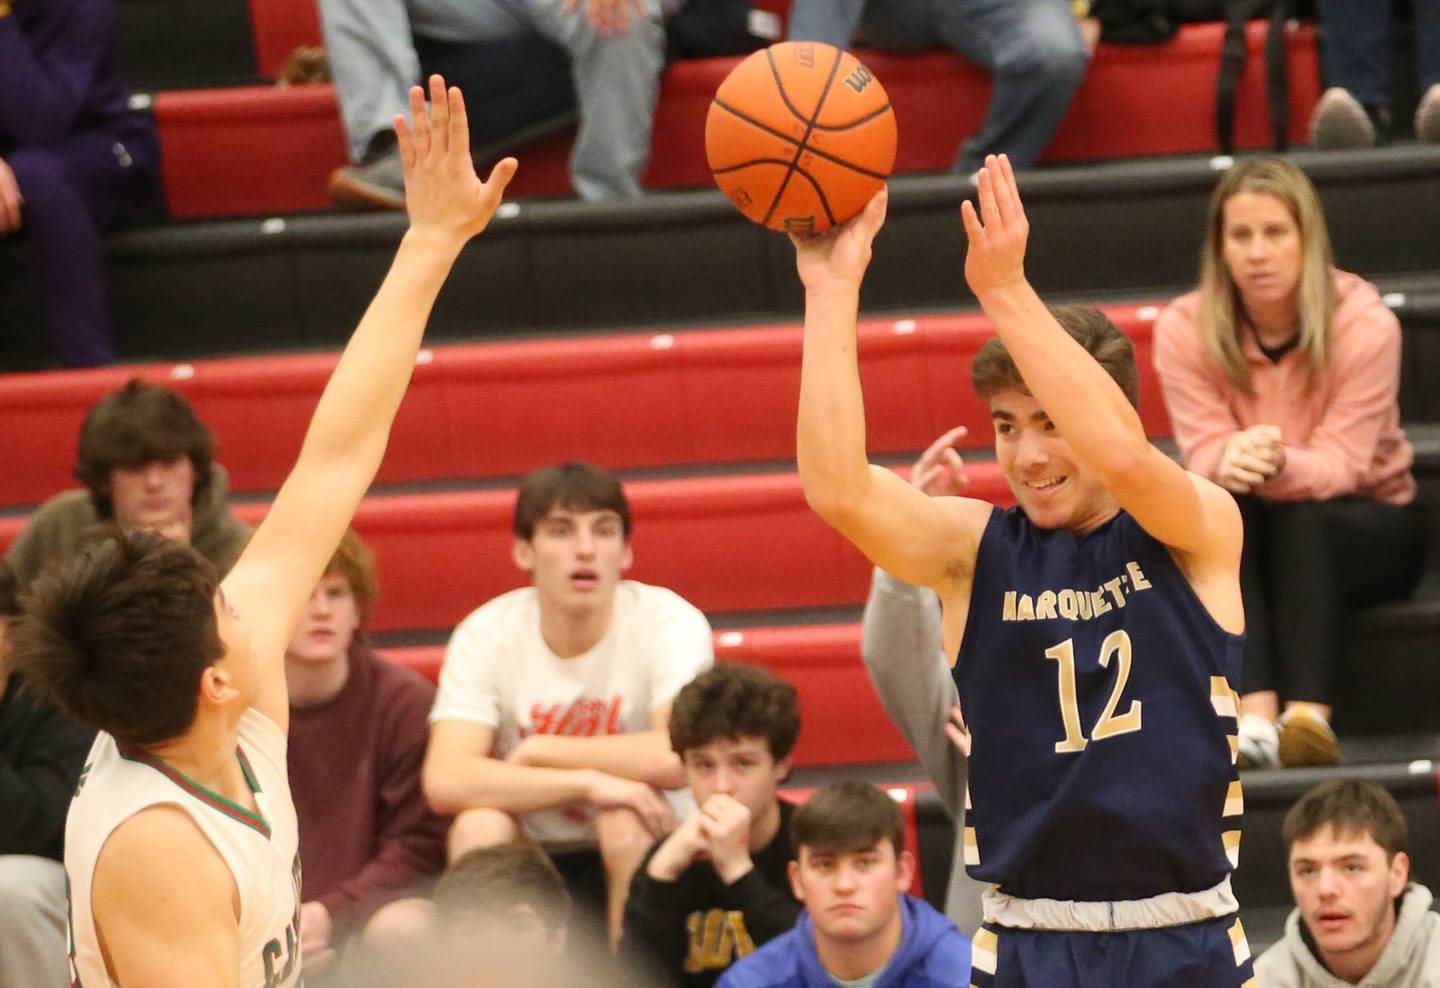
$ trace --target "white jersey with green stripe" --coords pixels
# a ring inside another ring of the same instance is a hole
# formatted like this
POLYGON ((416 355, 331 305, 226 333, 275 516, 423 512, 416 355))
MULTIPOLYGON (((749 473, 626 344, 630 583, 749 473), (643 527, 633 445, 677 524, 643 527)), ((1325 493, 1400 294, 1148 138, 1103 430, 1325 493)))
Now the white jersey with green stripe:
POLYGON ((97 736, 86 763, 66 820, 65 863, 70 896, 70 962, 72 988, 118 988, 105 969, 91 907, 91 887, 96 862, 110 834, 126 820, 152 805, 174 805, 186 812, 224 859, 239 891, 241 988, 289 988, 300 983, 299 910, 301 878, 298 850, 298 825, 286 771, 286 736, 273 721, 251 708, 239 719, 237 756, 260 812, 256 813, 188 779, 152 754, 120 745, 104 731, 97 736))

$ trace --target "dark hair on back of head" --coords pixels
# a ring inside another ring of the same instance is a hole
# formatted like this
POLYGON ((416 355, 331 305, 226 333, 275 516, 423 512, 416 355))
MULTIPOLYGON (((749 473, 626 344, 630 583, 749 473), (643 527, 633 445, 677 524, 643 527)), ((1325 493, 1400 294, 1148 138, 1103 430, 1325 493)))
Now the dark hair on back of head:
POLYGON ((108 733, 123 744, 148 745, 178 737, 191 727, 197 710, 199 682, 205 669, 224 656, 213 603, 219 578, 213 565, 191 547, 143 531, 94 543, 69 558, 47 567, 31 586, 15 629, 12 663, 28 684, 44 693, 77 721, 108 733))
POLYGON ((1351 837, 1369 836, 1384 850, 1388 861, 1401 852, 1408 852, 1408 836, 1405 818, 1393 796, 1385 789, 1372 781, 1360 779, 1340 779, 1323 783, 1308 792, 1290 809, 1284 820, 1282 830, 1287 856, 1296 841, 1310 839, 1323 827, 1329 826, 1337 836, 1351 837))
POLYGON ((17 576, 12 566, 7 562, 0 560, 0 617, 11 618, 18 616, 21 610, 17 576))
POLYGON ((536 470, 523 479, 519 488, 513 522, 513 533, 522 540, 530 541, 540 520, 556 508, 580 511, 613 511, 620 516, 625 538, 630 538, 632 527, 630 508, 619 479, 610 471, 581 461, 572 461, 536 470))
POLYGON ((865 852, 888 839, 898 859, 904 848, 904 819, 899 806, 886 794, 868 783, 848 781, 827 786, 812 796, 797 809, 792 819, 792 844, 798 856, 801 846, 808 847, 812 854, 840 854, 865 852))
POLYGON ((191 460, 195 475, 192 504, 199 504, 208 488, 216 444, 208 427, 198 420, 190 403, 180 394, 161 386, 132 379, 122 387, 103 396, 88 412, 80 429, 75 477, 87 488, 99 517, 106 519, 113 517, 113 503, 109 494, 110 474, 113 467, 136 468, 151 462, 169 461, 185 455, 191 460))
POLYGON ((773 760, 778 762, 789 756, 798 737, 800 722, 796 689, 764 667, 742 663, 722 662, 701 674, 680 690, 673 704, 669 721, 669 732, 673 750, 683 757, 686 751, 702 747, 718 739, 737 740, 748 737, 765 738, 773 760))
POLYGON ((466 916, 505 912, 522 905, 530 905, 552 931, 567 922, 571 908, 571 899, 562 877, 545 852, 531 845, 510 844, 476 849, 464 854, 448 867, 437 882, 432 898, 441 923, 450 924, 466 916))
MULTIPOLYGON (((1049 307, 1049 311, 1071 337, 1077 341, 1102 367, 1116 383, 1133 406, 1138 408, 1140 399, 1138 370, 1136 366, 1132 344, 1101 311, 1089 307, 1065 305, 1049 307)), ((1010 388, 1028 392, 1018 369, 1001 340, 997 337, 986 342, 977 354, 971 369, 972 386, 979 396, 987 399, 1000 391, 1010 388)))

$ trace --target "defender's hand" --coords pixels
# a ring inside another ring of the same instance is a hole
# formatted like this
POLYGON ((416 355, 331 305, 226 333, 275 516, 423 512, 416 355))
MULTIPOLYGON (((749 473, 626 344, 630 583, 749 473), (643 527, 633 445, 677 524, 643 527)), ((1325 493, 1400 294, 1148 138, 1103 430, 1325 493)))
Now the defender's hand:
POLYGON ((1029 228, 1011 164, 1007 155, 990 155, 978 173, 978 214, 975 204, 967 200, 962 204, 961 211, 968 238, 965 271, 967 282, 977 297, 987 292, 1025 282, 1024 264, 1029 228))
POLYGON ((969 433, 965 426, 957 426, 946 432, 927 448, 913 466, 910 477, 910 484, 930 496, 961 496, 969 485, 962 458, 952 446, 969 433))
POLYGON ((796 249, 797 271, 807 292, 822 292, 837 288, 858 291, 871 258, 873 241, 884 223, 888 199, 888 189, 881 188, 858 215, 838 227, 819 235, 807 236, 791 233, 790 238, 796 249))
POLYGON ((410 90, 411 124, 401 116, 395 117, 395 127, 405 172, 406 206, 412 231, 445 241, 463 243, 484 229, 499 206, 504 191, 519 165, 512 157, 497 162, 487 182, 479 180, 471 158, 468 123, 463 97, 457 88, 446 88, 443 78, 434 74, 429 81, 431 98, 428 115, 423 90, 417 85, 410 90))

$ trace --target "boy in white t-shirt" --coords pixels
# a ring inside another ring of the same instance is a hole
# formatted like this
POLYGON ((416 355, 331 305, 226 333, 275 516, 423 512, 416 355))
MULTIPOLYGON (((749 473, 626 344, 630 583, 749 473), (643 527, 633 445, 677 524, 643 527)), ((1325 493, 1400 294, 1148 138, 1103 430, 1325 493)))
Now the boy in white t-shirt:
POLYGON ((501 595, 467 616, 451 637, 442 671, 423 776, 424 791, 436 810, 456 816, 448 844, 451 860, 473 848, 529 840, 547 849, 576 892, 603 900, 611 938, 617 940, 630 878, 654 839, 674 826, 673 814, 659 790, 683 787, 686 777, 666 733, 671 703, 680 689, 713 662, 711 631, 701 612, 669 590, 620 578, 632 562, 630 509, 618 480, 606 470, 575 461, 534 472, 520 484, 514 520, 516 565, 531 575, 534 585, 501 595))

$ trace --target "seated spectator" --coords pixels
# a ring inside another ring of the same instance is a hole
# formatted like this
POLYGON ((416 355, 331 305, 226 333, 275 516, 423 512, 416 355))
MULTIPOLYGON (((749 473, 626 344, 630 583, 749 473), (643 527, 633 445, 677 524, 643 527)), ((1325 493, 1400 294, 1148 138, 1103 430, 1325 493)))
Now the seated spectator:
POLYGON ((95 733, 75 723, 24 685, 9 668, 9 625, 20 615, 15 575, 8 566, 0 562, 0 986, 60 986, 70 983, 66 960, 66 882, 62 859, 66 816, 70 800, 95 733))
MULTIPOLYGON (((1310 125, 1310 143, 1325 149, 1369 147, 1388 141, 1394 126, 1392 107, 1392 4, 1373 0, 1320 0, 1319 7, 1323 27, 1322 70, 1327 88, 1313 110, 1310 125)), ((1415 136, 1430 143, 1440 142, 1440 0, 1414 0, 1414 46, 1421 97, 1414 115, 1415 136)))
POLYGON ((1252 159, 1231 167, 1212 195, 1199 289, 1172 302, 1155 325, 1155 361, 1169 414, 1186 468, 1234 492, 1243 514, 1244 540, 1241 573, 1246 629, 1239 729, 1241 766, 1335 764, 1340 750, 1330 725, 1333 681, 1346 620, 1355 610, 1409 594, 1422 573, 1426 540, 1424 517, 1414 506, 1413 450, 1401 426, 1397 399, 1401 350, 1400 326, 1371 283, 1335 268, 1317 192, 1299 168, 1281 159, 1252 159))
POLYGON ((407 112, 406 92, 421 76, 416 44, 426 39, 456 43, 500 42, 543 37, 568 52, 580 119, 569 170, 572 184, 580 198, 592 200, 638 196, 650 149, 650 133, 665 51, 660 0, 602 0, 580 3, 569 0, 409 0, 320 0, 322 22, 352 161, 357 164, 340 169, 331 179, 331 194, 340 204, 374 208, 402 208, 403 182, 398 148, 390 137, 392 119, 407 112))
POLYGON ((520 486, 514 516, 514 559, 534 585, 503 594, 480 607, 457 627, 444 658, 424 772, 424 791, 437 812, 457 815, 450 836, 451 861, 467 850, 526 839, 548 850, 583 905, 603 902, 610 937, 618 941, 630 880, 655 838, 673 827, 672 809, 657 790, 683 787, 686 777, 667 733, 672 702, 681 688, 714 661, 710 628, 701 612, 669 590, 620 578, 632 561, 630 508, 615 476, 588 464, 574 462, 533 472, 520 486))
MULTIPOLYGON (((939 599, 933 590, 907 583, 876 567, 862 622, 862 656, 868 673, 888 714, 919 758, 954 823, 955 843, 946 897, 946 914, 966 936, 973 936, 982 922, 981 884, 965 871, 964 830, 968 744, 956 686, 942 642, 942 617, 939 599)), ((909 474, 911 483, 929 496, 961 496, 968 485, 963 463, 953 446, 969 431, 961 425, 940 436, 919 458, 909 474)))
POLYGON ((126 530, 149 528, 190 544, 223 572, 235 562, 250 536, 250 527, 234 517, 227 502, 228 476, 216 461, 213 437, 185 398, 171 390, 135 379, 101 398, 87 414, 80 431, 75 475, 85 488, 62 492, 38 507, 5 555, 24 588, 49 561, 69 555, 91 538, 104 534, 107 525, 126 530))
POLYGON ((49 321, 52 352, 62 367, 86 367, 116 362, 117 355, 107 300, 101 233, 151 216, 158 204, 159 150, 149 116, 131 109, 115 65, 115 0, 0 0, 0 238, 18 233, 28 239, 32 277, 49 321))
POLYGON ((974 174, 988 154, 1007 153, 1016 169, 1035 165, 1060 123, 1084 75, 1089 56, 1070 4, 1064 0, 1011 0, 1003 3, 977 0, 794 0, 789 23, 790 39, 824 42, 844 50, 854 43, 887 51, 911 52, 946 46, 993 73, 994 92, 981 128, 961 147, 953 168, 957 173, 974 174))
POLYGON ((1368 780, 1348 779, 1325 782, 1304 795, 1289 811, 1283 825, 1290 882, 1297 908, 1287 917, 1284 938, 1257 958, 1254 971, 1259 988, 1334 988, 1362 984, 1370 988, 1418 988, 1440 984, 1440 916, 1431 911, 1432 895, 1426 887, 1409 881, 1406 822, 1392 795, 1368 780))
POLYGON ((721 988, 832 988, 836 985, 861 984, 874 988, 932 988, 970 985, 971 951, 969 940, 926 902, 908 895, 917 863, 903 847, 904 823, 900 808, 890 797, 867 783, 847 782, 823 788, 795 812, 791 839, 797 858, 790 865, 791 887, 806 909, 793 929, 730 967, 717 984, 721 988))
POLYGON ((427 738, 427 717, 436 689, 421 674, 376 655, 365 642, 365 626, 378 588, 372 556, 353 531, 346 533, 301 618, 285 656, 290 708, 288 775, 298 817, 300 857, 304 864, 300 932, 307 981, 328 968, 353 935, 359 934, 381 907, 426 893, 444 865, 447 821, 431 812, 421 791, 420 774, 427 738))
POLYGON ((697 677, 677 694, 669 721, 671 745, 684 764, 689 787, 700 809, 654 846, 632 881, 625 916, 625 940, 648 949, 678 985, 709 986, 735 961, 792 927, 801 909, 789 886, 791 804, 779 799, 775 791, 791 769, 790 757, 801 726, 795 688, 762 667, 723 662, 697 677))

